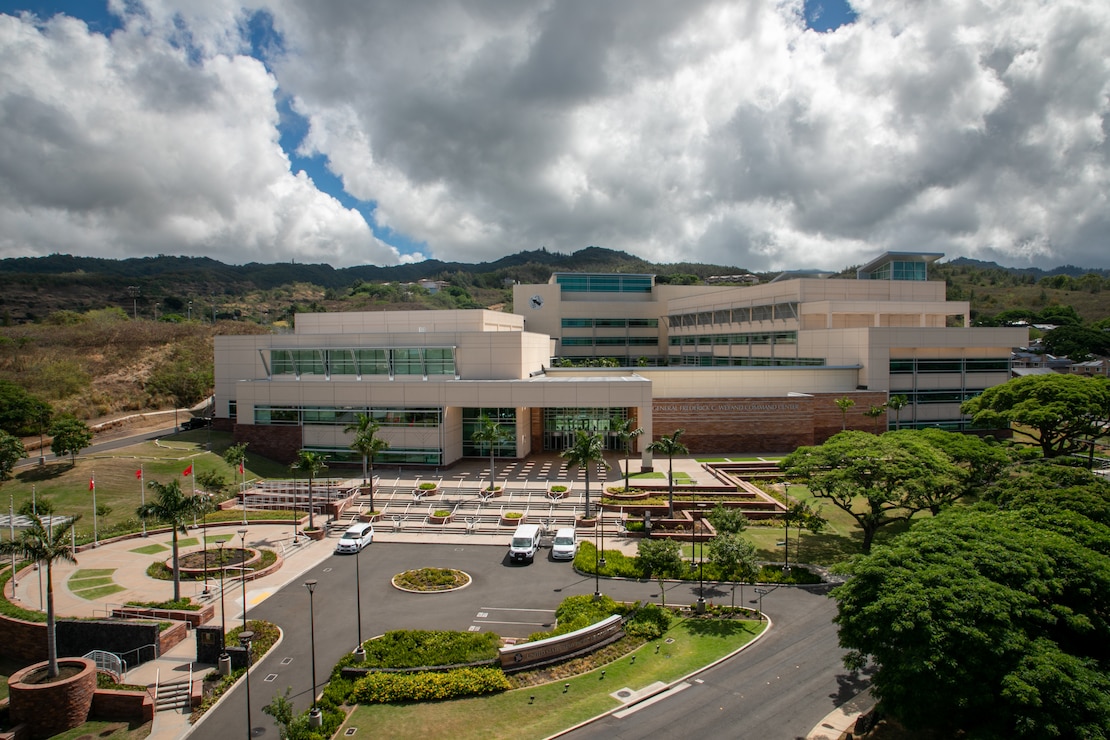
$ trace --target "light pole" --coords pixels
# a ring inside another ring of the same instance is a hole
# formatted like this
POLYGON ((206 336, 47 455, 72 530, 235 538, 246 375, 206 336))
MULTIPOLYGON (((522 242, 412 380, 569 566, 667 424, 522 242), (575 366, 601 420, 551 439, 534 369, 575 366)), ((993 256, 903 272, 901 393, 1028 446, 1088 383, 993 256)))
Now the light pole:
POLYGON ((251 718, 251 703, 249 674, 251 665, 251 651, 250 644, 253 639, 254 635, 253 631, 246 630, 239 633, 239 640, 246 653, 246 669, 245 673, 246 699, 247 735, 248 740, 252 737, 251 718))
POLYGON ((784 546, 784 561, 783 572, 787 574, 790 570, 789 559, 789 531, 791 522, 790 511, 790 504, 788 490, 788 483, 784 480, 783 484, 786 509, 784 513, 784 527, 785 531, 784 546))
POLYGON ((760 621, 763 622, 762 601, 762 597, 769 591, 758 587, 754 589, 758 596, 758 606, 760 621))
POLYGON ((202 595, 207 596, 210 592, 208 578, 207 541, 207 528, 206 519, 208 511, 208 506, 211 500, 211 496, 207 496, 204 500, 204 508, 202 514, 202 529, 203 551, 203 563, 204 585, 202 595))
POLYGON ((594 600, 599 600, 601 596, 599 584, 599 576, 600 564, 598 548, 598 536, 597 538, 598 530, 595 523, 595 585, 594 600))
POLYGON ((246 581, 246 571, 245 564, 246 558, 245 537, 247 532, 246 528, 237 530, 241 537, 242 544, 240 566, 240 571, 242 582, 242 593, 243 607, 242 614, 243 630, 247 630, 247 604, 245 587, 246 581))
POLYGON ((354 652, 360 663, 365 660, 365 650, 363 646, 361 626, 361 619, 360 570, 359 566, 361 547, 356 550, 356 601, 357 635, 357 646, 354 652))
POLYGON ((315 641, 314 628, 314 601, 313 596, 315 588, 317 584, 317 580, 311 579, 304 582, 310 596, 310 632, 312 663, 312 701, 313 705, 309 717, 309 724, 313 727, 318 727, 322 725, 322 714, 317 705, 317 687, 315 641))
POLYGON ((226 618, 224 592, 225 568, 224 554, 225 548, 225 542, 221 540, 218 544, 219 551, 220 573, 220 595, 221 617, 221 657, 226 653, 225 646, 226 624, 226 618))
MULTIPOLYGON (((694 563, 697 531, 700 518, 695 516, 695 510, 692 506, 691 511, 691 517, 692 521, 691 528, 691 561, 693 567, 694 563)), ((704 613, 705 609, 704 588, 703 586, 701 562, 699 557, 697 564, 699 579, 699 596, 696 605, 696 609, 699 614, 704 613)))

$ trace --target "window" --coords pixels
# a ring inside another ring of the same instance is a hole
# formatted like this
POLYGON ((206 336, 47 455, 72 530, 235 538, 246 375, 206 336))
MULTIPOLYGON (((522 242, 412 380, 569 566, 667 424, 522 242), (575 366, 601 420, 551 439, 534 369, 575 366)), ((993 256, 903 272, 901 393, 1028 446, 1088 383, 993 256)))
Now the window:
POLYGON ((594 320, 591 318, 563 318, 560 325, 564 328, 592 328, 594 320))
POLYGON ((392 350, 394 375, 423 375, 424 373, 420 348, 404 349, 399 348, 392 350))
POLYGON ((628 320, 627 324, 629 328, 658 328, 659 323, 659 319, 641 319, 633 318, 628 320))
POLYGON ((358 369, 360 375, 388 375, 389 371, 388 354, 386 349, 356 349, 355 353, 358 369))
POLYGON ((353 349, 336 349, 327 351, 329 375, 357 375, 357 366, 355 362, 354 353, 353 349))
POLYGON ((424 348, 425 360, 425 367, 427 375, 455 375, 454 350, 449 348, 424 348))

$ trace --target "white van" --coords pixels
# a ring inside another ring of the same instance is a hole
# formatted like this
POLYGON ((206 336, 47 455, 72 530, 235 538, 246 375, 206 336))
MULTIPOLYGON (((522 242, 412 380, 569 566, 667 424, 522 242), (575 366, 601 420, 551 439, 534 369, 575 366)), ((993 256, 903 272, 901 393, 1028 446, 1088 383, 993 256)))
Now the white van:
POLYGON ((366 546, 372 543, 374 534, 373 526, 369 523, 356 523, 346 530, 337 544, 335 550, 336 554, 346 554, 359 552, 366 546))
POLYGON ((510 559, 516 562, 532 562, 539 546, 540 540, 540 526, 533 524, 521 524, 516 528, 511 541, 509 551, 510 559))
POLYGON ((574 560, 579 546, 574 527, 566 527, 557 529, 554 538, 551 555, 552 559, 561 560, 574 560))

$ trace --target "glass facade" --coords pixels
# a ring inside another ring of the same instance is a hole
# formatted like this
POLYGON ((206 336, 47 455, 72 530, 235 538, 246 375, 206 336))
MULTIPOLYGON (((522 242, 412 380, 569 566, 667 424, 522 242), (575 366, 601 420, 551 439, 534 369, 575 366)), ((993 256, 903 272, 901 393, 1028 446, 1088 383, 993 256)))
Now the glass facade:
POLYGON ((945 359, 912 359, 890 359, 889 364, 889 374, 940 373, 997 373, 1002 372, 1009 373, 1011 368, 1010 358, 986 359, 963 359, 959 358, 945 359))
POLYGON ((870 272, 869 277, 874 280, 894 280, 923 281, 927 280, 927 266, 925 262, 919 261, 900 261, 896 260, 885 264, 870 272))
POLYGON ((600 433, 604 450, 622 451, 623 447, 620 438, 613 430, 613 421, 622 421, 627 418, 627 408, 544 408, 543 413, 543 450, 548 451, 561 451, 573 445, 576 431, 581 430, 600 433))
POLYGON ((653 275, 637 274, 602 274, 580 273, 556 273, 555 278, 562 292, 615 293, 648 293, 652 291, 653 275))
POLYGON ((491 454, 489 444, 473 441, 473 435, 484 426, 483 417, 495 422, 502 431, 505 441, 495 447, 493 453, 497 457, 516 457, 516 408, 464 408, 463 413, 463 427, 462 436, 464 457, 487 457, 491 454))
POLYGON ((303 406, 283 406, 257 405, 254 410, 254 423, 264 425, 302 425, 348 426, 355 423, 359 414, 369 414, 374 421, 382 427, 439 427, 442 421, 442 410, 437 408, 411 408, 403 409, 351 407, 303 406))
POLYGON ((290 375, 298 377, 309 375, 329 377, 333 376, 412 375, 423 376, 450 376, 456 374, 454 347, 419 347, 415 348, 366 348, 268 349, 268 368, 271 376, 290 375))

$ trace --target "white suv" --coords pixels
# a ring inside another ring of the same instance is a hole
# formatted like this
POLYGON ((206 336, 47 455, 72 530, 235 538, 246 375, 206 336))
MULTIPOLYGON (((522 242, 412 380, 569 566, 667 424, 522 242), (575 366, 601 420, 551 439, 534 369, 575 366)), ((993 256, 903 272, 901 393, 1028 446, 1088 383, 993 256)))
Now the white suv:
POLYGON ((551 558, 559 560, 573 560, 576 555, 579 543, 576 537, 574 528, 561 528, 556 531, 552 547, 551 558))
POLYGON ((358 523, 353 525, 346 530, 337 544, 335 550, 336 554, 346 554, 358 552, 373 541, 374 530, 371 523, 358 523))

